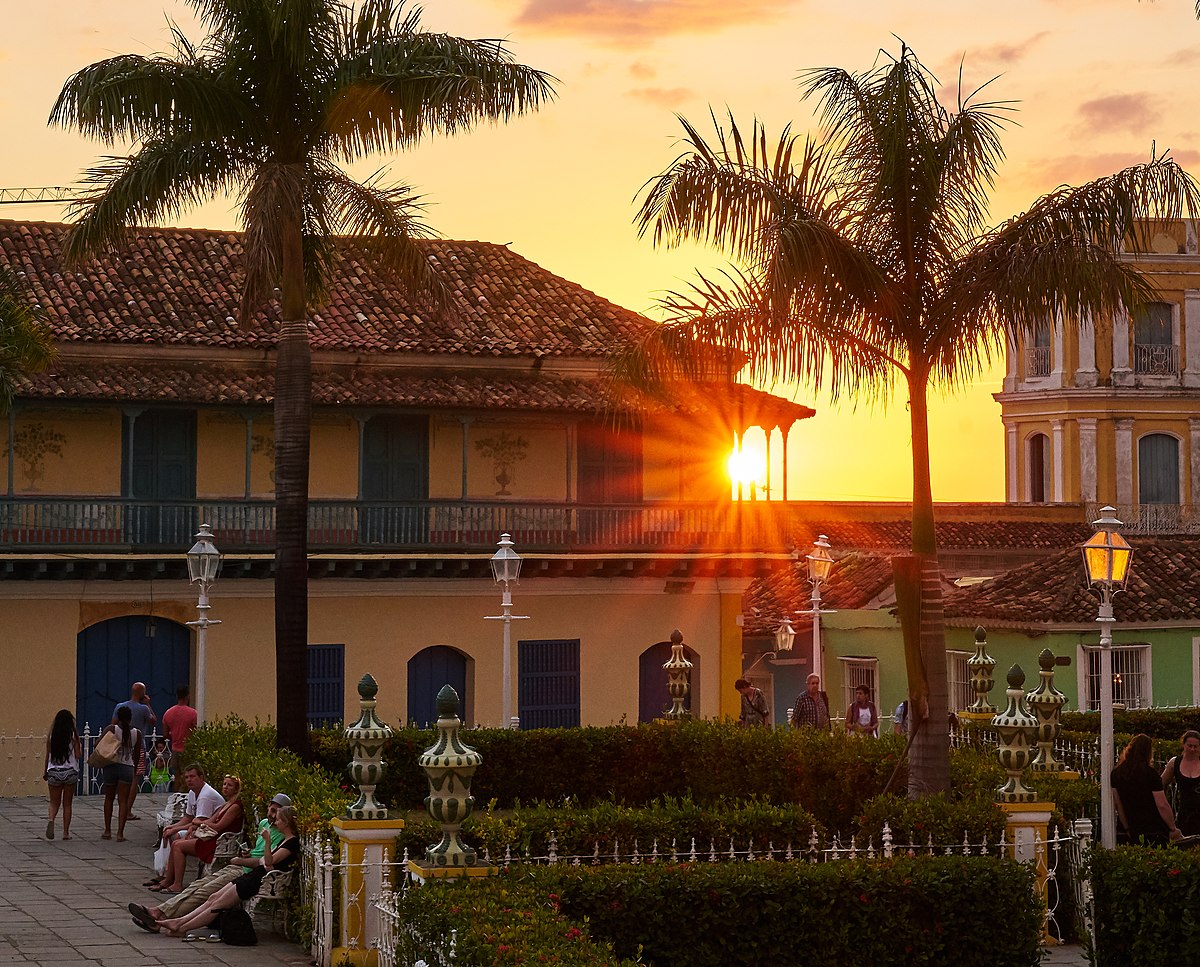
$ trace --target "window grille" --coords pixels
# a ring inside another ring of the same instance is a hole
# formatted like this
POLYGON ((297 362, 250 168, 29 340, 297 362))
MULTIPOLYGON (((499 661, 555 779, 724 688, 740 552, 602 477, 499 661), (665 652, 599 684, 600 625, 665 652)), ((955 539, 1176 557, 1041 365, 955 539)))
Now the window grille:
POLYGON ((948 686, 948 706, 951 713, 966 710, 975 700, 975 693, 971 683, 971 677, 967 662, 972 653, 956 651, 948 651, 946 657, 946 670, 948 686))
POLYGON ((835 716, 841 715, 855 701, 855 689, 860 685, 865 685, 868 689, 869 699, 879 707, 878 677, 878 659, 873 657, 841 657, 843 685, 843 696, 840 708, 830 709, 835 716))
MULTIPOLYGON (((1149 707, 1151 696, 1149 676, 1149 645, 1112 646, 1113 703, 1131 709, 1149 707)), ((1093 710, 1099 709, 1101 650, 1097 647, 1089 647, 1085 649, 1087 657, 1086 694, 1087 709, 1093 710)))

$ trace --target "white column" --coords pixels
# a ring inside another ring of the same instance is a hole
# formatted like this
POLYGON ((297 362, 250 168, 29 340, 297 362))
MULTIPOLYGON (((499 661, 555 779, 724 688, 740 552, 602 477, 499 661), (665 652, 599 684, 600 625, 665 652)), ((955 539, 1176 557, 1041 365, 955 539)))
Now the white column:
POLYGON ((1182 309, 1184 340, 1184 359, 1183 382, 1185 386, 1200 386, 1200 290, 1189 289, 1185 291, 1182 309))
POLYGON ((1006 501, 1011 502, 1018 502, 1021 498, 1018 483, 1018 448, 1017 427, 1012 423, 1007 423, 1006 428, 1006 501))
POLYGON ((1189 423, 1189 468, 1190 476, 1188 482, 1187 492, 1181 495, 1181 502, 1187 503, 1194 506, 1200 503, 1200 418, 1190 418, 1189 423))
POLYGON ((1096 386, 1098 381, 1098 373, 1096 367, 1095 323, 1093 318, 1088 314, 1080 318, 1077 329, 1077 340, 1079 361, 1074 380, 1075 386, 1081 388, 1091 388, 1096 386))
POLYGON ((1136 516, 1134 509, 1135 499, 1134 495, 1135 491, 1133 475, 1133 419, 1123 418, 1115 420, 1115 437, 1116 497, 1118 508, 1118 515, 1128 515, 1125 520, 1133 520, 1136 516))
POLYGON ((1128 311, 1121 309, 1114 314, 1112 336, 1112 352, 1113 364, 1111 373, 1113 385, 1133 385, 1133 375, 1130 365, 1130 328, 1128 311))
POLYGON ((1060 419, 1055 419, 1051 421, 1052 427, 1053 469, 1051 501, 1057 503, 1065 501, 1065 468, 1064 421, 1060 419))
POLYGON ((1013 392, 1017 389, 1018 375, 1018 346, 1013 332, 1009 329, 1005 334, 1006 371, 1003 383, 1003 392, 1013 392))
POLYGON ((1082 418, 1077 420, 1079 436, 1079 465, 1080 499, 1085 502, 1094 503, 1098 501, 1097 492, 1097 451, 1096 446, 1097 420, 1093 418, 1082 418))
POLYGON ((1060 389, 1064 384, 1064 338, 1065 328, 1061 310, 1056 310, 1052 322, 1052 367, 1049 378, 1049 386, 1060 389))

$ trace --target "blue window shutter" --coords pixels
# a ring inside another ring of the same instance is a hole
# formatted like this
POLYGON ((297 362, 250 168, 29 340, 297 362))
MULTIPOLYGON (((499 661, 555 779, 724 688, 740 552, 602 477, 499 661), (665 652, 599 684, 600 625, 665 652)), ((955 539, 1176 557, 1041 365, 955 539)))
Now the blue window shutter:
POLYGON ((580 723, 580 639, 557 639, 553 640, 523 640, 518 642, 518 713, 522 729, 564 727, 577 727, 580 723))
POLYGON ((1163 434, 1149 434, 1138 440, 1138 462, 1139 502, 1143 504, 1159 504, 1176 505, 1180 503, 1179 484, 1179 464, 1178 441, 1173 437, 1163 434))
POLYGON ((330 726, 339 727, 345 725, 344 708, 344 644, 311 644, 308 649, 309 661, 308 723, 310 728, 330 726))

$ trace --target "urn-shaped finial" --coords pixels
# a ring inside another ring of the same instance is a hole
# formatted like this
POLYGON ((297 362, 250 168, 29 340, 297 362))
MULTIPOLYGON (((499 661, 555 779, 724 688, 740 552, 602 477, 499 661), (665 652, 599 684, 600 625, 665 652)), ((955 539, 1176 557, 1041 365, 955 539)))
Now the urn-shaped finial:
POLYGON ((1054 757, 1053 747, 1061 729, 1061 715, 1067 701, 1066 696, 1054 686, 1053 680, 1056 661, 1054 654, 1047 648, 1039 654, 1040 680, 1038 687, 1026 695, 1026 701, 1037 720, 1035 735, 1038 751, 1031 768, 1034 773, 1062 773, 1067 771, 1067 765, 1054 757))
POLYGON ((989 694, 995 683, 993 674, 996 662, 986 651, 987 641, 986 630, 978 626, 975 630, 975 652, 966 662, 971 678, 971 686, 975 693, 975 700, 965 711, 972 715, 987 715, 996 713, 996 708, 989 702, 989 694))
POLYGON ((430 815, 442 827, 442 840, 428 848, 425 859, 427 866, 448 867, 474 867, 478 861, 476 852, 461 841, 460 827, 473 810, 474 798, 470 793, 471 779, 483 758, 477 751, 463 743, 459 735, 461 722, 458 716, 459 695, 448 683, 439 691, 436 702, 439 717, 437 725, 439 734, 434 743, 422 753, 417 762, 429 779, 429 793, 424 803, 430 815))
POLYGON ((347 809, 346 817, 353 820, 379 820, 388 818, 388 809, 376 800, 374 793, 386 770, 382 755, 386 740, 392 736, 393 730, 377 718, 375 711, 378 683, 369 673, 364 675, 358 684, 360 699, 360 716, 357 722, 345 729, 353 757, 348 766, 348 774, 359 791, 358 799, 347 809))
POLYGON ((690 672, 694 664, 684 657, 683 633, 677 629, 671 633, 672 657, 662 666, 667 673, 668 683, 668 692, 673 705, 664 713, 667 719, 683 719, 689 717, 689 713, 684 706, 690 685, 690 672))
POLYGON ((996 802, 1020 803, 1037 801, 1037 794, 1022 783, 1022 772, 1031 763, 1033 756, 1032 745, 1037 726, 1037 719, 1026 707, 1023 687, 1026 673, 1015 663, 1008 672, 1007 707, 992 718, 992 725, 999 734, 998 758, 1009 776, 1006 783, 997 790, 996 802))

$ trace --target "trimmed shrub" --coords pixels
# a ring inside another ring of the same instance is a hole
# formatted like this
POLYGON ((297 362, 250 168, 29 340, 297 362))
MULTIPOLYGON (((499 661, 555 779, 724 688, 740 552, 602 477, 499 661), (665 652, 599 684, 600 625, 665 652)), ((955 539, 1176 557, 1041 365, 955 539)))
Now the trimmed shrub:
POLYGON ((433 883, 407 893, 400 906, 407 921, 433 937, 458 930, 458 958, 473 964, 539 963, 568 955, 572 944, 611 944, 610 961, 562 960, 566 963, 617 963, 616 957, 636 957, 652 967, 746 967, 803 962, 808 967, 843 967, 847 964, 1032 966, 1038 964, 1041 915, 1033 895, 1031 871, 1023 865, 984 857, 930 857, 869 862, 805 863, 743 863, 541 868, 468 884, 433 883), (516 960, 508 938, 550 916, 565 916, 546 939, 551 947, 525 946, 516 960))
MULTIPOLYGON (((1174 709, 1135 709, 1114 711, 1114 732, 1127 738, 1142 732, 1156 739, 1173 740, 1178 746, 1178 739, 1186 729, 1200 729, 1200 707, 1174 709)), ((1099 713, 1095 711, 1081 712, 1064 712, 1062 722, 1064 730, 1070 732, 1089 733, 1093 737, 1099 734, 1099 713)))
POLYGON ((961 844, 965 835, 970 846, 998 843, 1005 828, 1005 815, 990 798, 975 796, 959 801, 948 800, 944 794, 923 797, 915 801, 889 794, 877 797, 868 802, 859 821, 857 846, 864 846, 869 843, 878 849, 882 842, 882 832, 885 821, 891 829, 893 844, 923 846, 932 843, 935 847, 961 844))
POLYGON ((1093 850, 1089 864, 1094 900, 1097 967, 1177 967, 1189 963, 1200 947, 1200 853, 1172 848, 1154 849, 1138 847, 1120 847, 1114 850, 1093 850))

